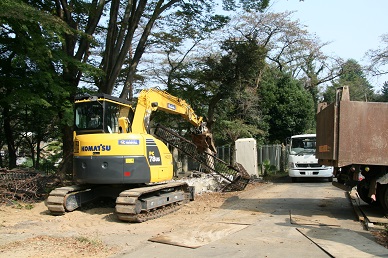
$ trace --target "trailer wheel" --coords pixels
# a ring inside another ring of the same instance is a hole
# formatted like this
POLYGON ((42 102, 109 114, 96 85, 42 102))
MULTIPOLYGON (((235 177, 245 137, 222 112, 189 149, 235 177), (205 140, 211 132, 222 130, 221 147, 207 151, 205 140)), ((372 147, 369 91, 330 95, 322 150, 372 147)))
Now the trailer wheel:
POLYGON ((345 180, 339 177, 338 176, 337 181, 338 183, 343 184, 345 183, 345 180))
POLYGON ((369 193, 370 183, 369 181, 365 179, 358 183, 357 188, 357 192, 360 198, 365 202, 369 204, 372 204, 372 200, 368 195, 369 193))
POLYGON ((378 200, 380 203, 381 207, 382 207, 385 214, 388 214, 388 186, 386 185, 379 185, 378 188, 378 200))

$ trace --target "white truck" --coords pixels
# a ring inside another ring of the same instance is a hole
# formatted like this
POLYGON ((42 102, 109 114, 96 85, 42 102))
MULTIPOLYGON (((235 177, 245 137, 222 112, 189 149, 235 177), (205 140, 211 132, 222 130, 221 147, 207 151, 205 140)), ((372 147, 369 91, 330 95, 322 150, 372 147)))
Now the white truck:
POLYGON ((312 177, 317 178, 327 178, 331 183, 333 179, 333 167, 318 164, 318 161, 315 155, 316 149, 316 134, 302 134, 300 135, 295 135, 291 137, 288 150, 289 154, 289 166, 288 173, 292 180, 292 182, 296 182, 300 178, 312 177))

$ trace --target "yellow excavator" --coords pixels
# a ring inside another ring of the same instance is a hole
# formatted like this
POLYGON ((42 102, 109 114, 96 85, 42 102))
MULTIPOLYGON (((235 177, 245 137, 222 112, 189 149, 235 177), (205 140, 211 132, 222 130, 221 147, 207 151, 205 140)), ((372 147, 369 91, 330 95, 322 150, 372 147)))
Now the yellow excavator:
MULTIPOLYGON (((116 214, 120 220, 135 222, 141 222, 159 217, 178 209, 180 205, 194 199, 194 189, 185 182, 172 181, 173 177, 173 156, 164 142, 179 148, 212 170, 216 167, 223 167, 227 175, 219 175, 229 181, 228 185, 234 181, 241 189, 241 176, 238 170, 229 167, 218 160, 213 154, 215 150, 211 134, 208 130, 201 116, 197 116, 188 103, 160 89, 147 89, 140 92, 135 110, 128 101, 104 94, 77 97, 75 101, 74 124, 74 144, 73 177, 75 185, 57 188, 51 191, 46 202, 46 206, 53 215, 61 215, 74 210, 88 202, 100 197, 109 197, 116 198, 116 214), (159 139, 150 133, 150 122, 151 112, 161 110, 168 113, 179 115, 192 124, 194 128, 192 143, 188 141, 173 131, 163 127, 157 129, 160 135, 159 139)), ((243 189, 247 182, 246 177, 242 184, 243 189)))

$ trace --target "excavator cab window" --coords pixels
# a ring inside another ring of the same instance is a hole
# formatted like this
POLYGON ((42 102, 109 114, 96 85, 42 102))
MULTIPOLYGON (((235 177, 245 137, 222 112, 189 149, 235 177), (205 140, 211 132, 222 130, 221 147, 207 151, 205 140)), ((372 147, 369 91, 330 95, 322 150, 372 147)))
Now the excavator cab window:
POLYGON ((121 117, 127 117, 131 123, 133 119, 133 111, 130 105, 121 105, 120 103, 102 99, 95 101, 81 101, 75 103, 75 108, 74 127, 77 134, 96 133, 118 133, 119 129, 118 118, 121 117))
POLYGON ((99 132, 103 132, 103 105, 98 102, 82 102, 80 103, 76 103, 75 110, 75 129, 78 133, 78 131, 86 131, 89 133, 93 131, 99 132))
POLYGON ((118 133, 119 131, 119 126, 118 119, 121 117, 127 117, 131 124, 133 119, 134 113, 131 107, 116 104, 116 103, 109 102, 105 102, 105 130, 103 131, 110 133, 118 133))

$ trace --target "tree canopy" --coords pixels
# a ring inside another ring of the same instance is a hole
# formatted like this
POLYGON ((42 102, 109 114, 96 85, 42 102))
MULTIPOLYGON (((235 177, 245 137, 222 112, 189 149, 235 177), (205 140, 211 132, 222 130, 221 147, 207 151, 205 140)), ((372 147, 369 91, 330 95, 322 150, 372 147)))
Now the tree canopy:
POLYGON ((273 69, 267 71, 267 73, 263 80, 260 91, 261 102, 261 106, 265 121, 269 124, 269 142, 275 142, 280 143, 285 142, 286 138, 292 135, 315 131, 314 110, 314 104, 313 97, 303 87, 302 83, 294 78, 289 74, 273 69))
MULTIPOLYGON (((349 85, 354 99, 375 100, 383 101, 386 94, 386 86, 378 97, 373 91, 373 87, 365 77, 363 68, 354 60, 348 60, 345 64, 341 58, 325 54, 323 48, 328 44, 307 31, 306 27, 298 21, 293 20, 290 12, 280 13, 265 12, 270 0, 222 0, 219 7, 212 1, 154 0, 150 1, 96 0, 49 1, 29 0, 2 0, 0 6, 0 89, 3 94, 0 98, 0 143, 7 151, 7 162, 9 167, 15 167, 18 153, 22 150, 30 153, 35 167, 39 167, 42 142, 52 141, 62 148, 63 172, 71 171, 73 102, 76 94, 86 92, 98 92, 116 95, 129 100, 135 100, 137 91, 144 87, 160 86, 172 94, 186 100, 200 114, 205 116, 219 143, 233 143, 238 137, 254 137, 261 143, 279 143, 292 134, 314 131, 314 108, 324 84, 327 89, 323 94, 325 100, 333 99, 335 86, 349 85), (231 18, 219 9, 233 12, 231 18)), ((370 53, 376 65, 384 64, 384 48, 370 53)), ((179 122, 171 121, 171 126, 182 127, 179 122)), ((0 166, 5 165, 0 157, 0 166)), ((164 121, 171 120, 166 116, 164 121)))
POLYGON ((350 59, 343 65, 342 70, 343 70, 342 74, 337 82, 335 82, 327 88, 323 95, 325 102, 331 103, 335 101, 335 91, 337 87, 344 86, 349 86, 350 96, 351 100, 364 101, 376 101, 376 95, 371 84, 367 80, 363 69, 359 63, 355 59, 350 59))
MULTIPOLYGON (((129 99, 133 97, 133 85, 136 80, 137 67, 151 42, 152 29, 161 31, 168 26, 180 26, 192 22, 199 28, 198 32, 209 30, 215 24, 222 24, 226 18, 214 13, 214 1, 205 1, 155 0, 151 1, 95 0, 50 1, 4 0, 0 4, 2 10, 0 17, 2 26, 0 44, 4 85, 11 85, 15 88, 5 86, 6 97, 1 100, 4 119, 4 134, 7 140, 12 166, 14 166, 16 158, 15 136, 12 135, 12 126, 17 123, 11 114, 12 110, 19 110, 11 96, 28 96, 28 100, 21 101, 22 105, 27 104, 34 99, 32 94, 40 97, 37 101, 56 110, 62 137, 64 158, 68 165, 63 167, 64 170, 71 170, 72 137, 71 120, 71 105, 79 87, 86 83, 94 84, 100 92, 112 94, 113 90, 121 87, 120 97, 129 99), (164 22, 170 17, 175 17, 181 23, 169 24, 164 22), (40 94, 39 90, 47 90, 40 94), (53 101, 52 107, 48 100, 53 101), (44 84, 50 88, 44 89, 44 84), (47 100, 45 96, 49 92, 47 100)), ((262 11, 268 4, 268 0, 235 1, 225 0, 222 5, 229 10, 240 8, 262 11)))

